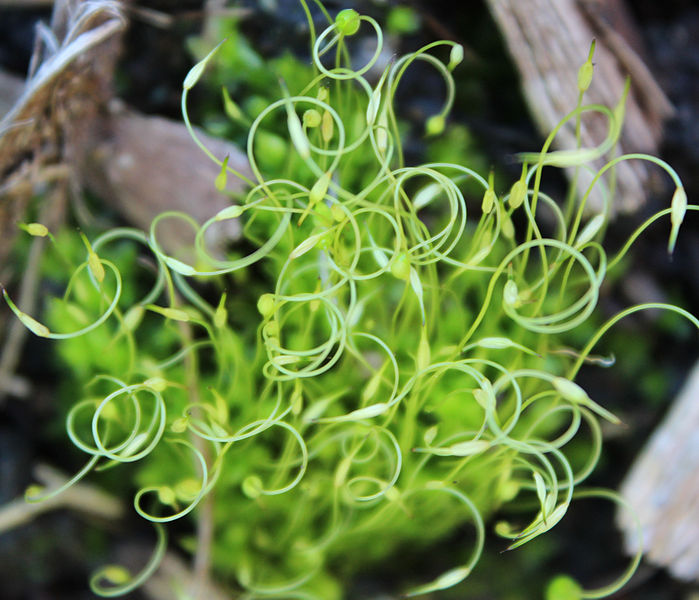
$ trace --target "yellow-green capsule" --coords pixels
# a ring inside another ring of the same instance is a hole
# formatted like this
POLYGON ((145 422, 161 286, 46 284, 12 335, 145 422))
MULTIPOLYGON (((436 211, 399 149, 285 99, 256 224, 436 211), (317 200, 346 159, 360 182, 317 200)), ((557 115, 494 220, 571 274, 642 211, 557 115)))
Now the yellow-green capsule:
POLYGON ((406 253, 397 254, 392 262, 391 261, 390 271, 393 276, 399 279, 407 281, 410 276, 410 265, 408 257, 406 253))
POLYGON ((316 182, 310 190, 309 197, 311 204, 315 204, 324 199, 328 189, 332 173, 329 171, 323 174, 316 182))
POLYGON ((580 92, 584 92, 588 89, 592 79, 593 73, 593 66, 592 62, 588 60, 579 68, 578 73, 577 80, 578 88, 580 92))
POLYGON ((592 57, 594 53, 596 43, 593 39, 587 60, 583 64, 578 70, 577 81, 578 88, 580 92, 585 92, 589 88, 593 75, 593 68, 592 57))
POLYGON ((275 306, 274 295, 270 293, 265 293, 260 296, 257 303, 257 308, 261 315, 265 318, 272 316, 275 306))
POLYGON ((105 275, 105 271, 100 259, 93 249, 86 236, 81 231, 80 235, 82 240, 88 251, 88 268, 97 282, 100 283, 104 280, 105 275))
POLYGON ((630 77, 626 77, 624 89, 620 98, 617 104, 613 109, 615 138, 618 138, 625 118, 626 106, 626 102, 630 89, 630 84, 631 82, 630 77))
POLYGON ((120 412, 113 402, 108 403, 103 405, 103 408, 100 413, 100 418, 102 418, 106 421, 119 422, 122 416, 120 412))
POLYGON ((435 136, 440 134, 444 131, 446 122, 444 116, 440 114, 431 116, 427 121, 425 127, 426 134, 429 136, 435 136))
POLYGON ((227 154, 222 163, 220 171, 215 180, 215 186, 218 191, 222 191, 225 190, 227 182, 227 168, 229 157, 227 154))
POLYGON ((416 211, 432 203, 444 190, 440 182, 431 182, 416 192, 412 200, 413 206, 416 211))
POLYGON ((462 457, 480 454, 489 449, 491 445, 489 441, 480 439, 476 440, 470 440, 453 444, 446 449, 445 455, 462 457))
POLYGON ((160 486, 157 491, 158 499, 162 504, 166 505, 171 506, 175 505, 176 501, 176 496, 175 492, 171 487, 167 486, 160 486))
POLYGON ((183 82, 183 88, 187 90, 191 89, 198 81, 201 77, 208 63, 226 40, 223 40, 200 61, 191 68, 183 82))
POLYGON ((401 498, 401 494, 399 489, 395 486, 393 486, 387 489, 386 489, 384 494, 386 498, 389 502, 399 502, 401 498))
POLYGON ((447 67, 450 72, 463 61, 464 55, 464 47, 460 44, 456 44, 452 46, 450 53, 449 62, 447 67))
POLYGON ((322 115, 321 130, 321 135, 324 142, 327 143, 332 139, 334 132, 334 121, 332 116, 329 111, 325 110, 322 115))
POLYGON ((566 400, 572 403, 586 407, 614 424, 620 424, 621 420, 612 413, 602 407, 591 399, 585 390, 577 384, 563 377, 554 377, 552 381, 553 386, 560 395, 566 400))
POLYGON ((526 196, 527 192, 526 184, 520 180, 516 181, 511 188, 509 196, 509 202, 510 206, 514 209, 518 208, 523 203, 526 196))
POLYGON ((423 438, 424 441, 427 446, 431 445, 437 435, 438 431, 438 425, 433 425, 426 429, 423 438))
POLYGON ((144 385, 158 392, 162 392, 167 388, 168 384, 167 380, 161 377, 151 377, 144 381, 144 385))
POLYGON ((222 87, 222 94, 223 98, 224 110, 227 115, 231 120, 241 122, 245 122, 246 120, 245 116, 239 106, 233 101, 225 87, 222 87))
POLYGON ((162 307, 155 305, 149 305, 145 307, 152 311, 160 314, 166 318, 182 322, 186 322, 190 321, 190 315, 185 311, 180 309, 168 307, 162 307))
POLYGON ((330 208, 331 214, 335 222, 339 222, 343 221, 346 217, 345 213, 339 204, 333 203, 330 208))
POLYGON ((422 327, 421 334, 416 357, 416 366, 418 371, 421 371, 425 369, 429 366, 431 358, 431 350, 426 331, 426 327, 422 327))
POLYGON ((363 402, 367 402, 371 400, 375 396, 379 389, 382 380, 383 372, 383 368, 374 373, 369 380, 363 391, 362 390, 361 398, 363 402))
POLYGON ((233 205, 225 208, 220 211, 216 214, 215 219, 217 221, 225 220, 239 217, 244 211, 246 207, 239 205, 233 205))
POLYGON ((329 233, 328 231, 321 231, 310 236, 303 241, 296 247, 292 251, 289 255, 289 259, 293 260, 305 254, 323 242, 326 241, 329 233))
POLYGON ((377 83, 370 96, 367 108, 366 115, 367 124, 371 126, 375 122, 381 103, 382 95, 381 90, 388 74, 389 69, 385 69, 383 73, 378 83, 377 83))
POLYGON ((21 228, 25 231, 31 235, 35 237, 46 237, 49 233, 48 228, 44 225, 40 223, 33 222, 33 223, 24 224, 20 224, 20 228, 21 228))
POLYGON ((179 260, 172 257, 166 255, 162 255, 162 259, 169 268, 182 275, 187 276, 192 276, 197 274, 197 270, 189 265, 179 260))
POLYGON ((524 163, 520 179, 513 184, 510 190, 508 201, 513 210, 522 205, 527 196, 528 190, 526 181, 527 169, 526 163, 525 165, 524 163))
POLYGON ((493 209, 497 200, 497 196, 494 187, 494 175, 492 170, 489 175, 488 187, 485 192, 483 197, 481 206, 483 214, 489 214, 493 209))
POLYGON ((360 16, 358 12, 353 9, 343 9, 337 15, 335 21, 335 26, 340 35, 345 36, 352 36, 358 32, 360 25, 360 16))
POLYGON ((21 322, 31 331, 36 335, 40 337, 50 337, 50 330, 44 325, 25 313, 22 313, 18 315, 21 322))
POLYGON ((318 110, 314 109, 309 109, 304 112, 302 117, 303 125, 309 128, 314 128, 318 127, 321 123, 322 117, 318 110))
POLYGON ((506 210, 505 211, 503 207, 502 213, 501 226, 501 230, 502 234, 506 239, 511 240, 514 238, 515 233, 514 226, 510 217, 506 210))
POLYGON ((430 583, 418 586, 408 590, 405 596, 409 597, 427 594, 453 587, 465 579, 471 572, 471 568, 466 566, 453 568, 439 576, 430 583))
POLYGON ((300 226, 314 207, 325 198, 328 190, 332 174, 329 170, 323 174, 313 185, 309 192, 309 203, 299 219, 298 224, 300 226))
POLYGON ((594 238, 604 225, 606 221, 606 218, 604 214, 597 214, 589 220, 589 221, 579 234, 574 246, 578 248, 586 244, 594 238))
POLYGON ((50 331, 47 327, 19 309, 14 303, 5 289, 3 288, 2 293, 9 307, 23 324, 26 327, 36 335, 40 337, 50 337, 50 331))
POLYGON ((304 132, 299 118, 292 105, 287 107, 287 121, 290 137, 293 144, 300 156, 305 159, 310 157, 310 147, 309 142, 304 132))
POLYGON ((139 305, 133 305, 125 314, 123 320, 123 324, 124 328, 128 331, 135 331, 140 324, 143 318, 145 312, 143 306, 139 305))
POLYGON ((261 494, 263 489, 263 485, 261 480, 258 476, 254 475, 248 475, 243 481, 241 486, 243 491, 244 495, 251 499, 257 499, 261 494))
POLYGON ((214 313, 213 321, 216 328, 220 329, 224 327, 227 321, 228 315, 225 305, 227 294, 228 293, 224 292, 214 313))
POLYGON ((673 253, 679 231, 680 226, 683 221, 687 208, 687 197, 685 189, 683 186, 678 186, 673 195, 671 203, 671 223, 672 227, 668 245, 668 252, 673 253))
POLYGON ((533 474, 537 495, 539 502, 542 507, 546 504, 546 485, 544 480, 540 473, 534 470, 533 474))
POLYGON ((174 420, 170 427, 171 431, 174 433, 182 433, 186 430, 188 426, 188 422, 189 422, 187 417, 181 417, 174 420))
POLYGON ((519 307, 521 304, 517 285, 514 280, 510 279, 504 284, 503 295, 503 300, 505 304, 511 306, 515 308, 519 307))
POLYGON ((276 320, 271 320, 265 324, 263 328, 263 333, 266 337, 271 338, 278 338, 279 334, 279 326, 276 320))
POLYGON ((334 480, 334 487, 340 487, 344 484, 352 464, 352 454, 343 458, 338 465, 335 473, 334 480))
POLYGON ((565 399, 571 402, 578 404, 586 402, 590 400, 589 396, 581 386, 563 377, 555 377, 552 381, 553 386, 561 395, 565 399))
POLYGON ((114 585, 123 585, 128 583, 132 578, 131 573, 124 567, 117 565, 109 565, 100 570, 100 574, 103 579, 114 585))
POLYGON ((481 388, 477 388, 472 391, 474 397, 477 402, 484 410, 488 411, 492 411, 495 407, 495 400, 493 395, 489 393, 485 390, 481 388))
POLYGON ((182 480, 175 485, 175 493, 178 499, 185 502, 192 502, 201 491, 201 483, 197 480, 193 478, 187 478, 182 480))
POLYGON ((583 589, 575 580, 568 576, 564 575, 557 575, 548 582, 545 593, 545 600, 580 600, 583 596, 583 589))
POLYGON ((43 485, 33 484, 27 487, 24 494, 25 501, 30 502, 36 501, 37 497, 40 497, 43 493, 45 489, 43 485))
POLYGON ((376 403, 353 411, 346 415, 344 419, 338 416, 338 420, 358 420, 376 417, 385 413, 389 408, 389 404, 381 402, 383 403, 376 403))

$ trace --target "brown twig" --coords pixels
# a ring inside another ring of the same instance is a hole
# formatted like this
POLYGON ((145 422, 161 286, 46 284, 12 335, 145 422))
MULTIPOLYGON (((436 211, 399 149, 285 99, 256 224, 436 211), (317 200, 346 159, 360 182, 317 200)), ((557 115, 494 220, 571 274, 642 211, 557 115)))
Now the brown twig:
MULTIPOLYGON (((22 347, 28 333, 27 329, 18 319, 12 319, 8 327, 7 337, 0 353, 0 407, 11 390, 10 382, 13 381, 14 373, 19 363, 22 347)), ((46 244, 46 238, 34 238, 29 251, 27 262, 23 270, 17 304, 27 313, 32 313, 36 307, 37 292, 40 276, 40 266, 42 254, 46 244)), ((40 221, 51 229, 60 221, 65 205, 65 186, 59 186, 54 189, 51 200, 44 204, 39 217, 40 221)))
MULTIPOLYGON (((124 508, 121 502, 112 496, 89 484, 80 482, 75 484, 59 494, 40 502, 28 503, 22 498, 16 499, 0 507, 0 534, 30 522, 38 515, 56 509, 67 508, 81 514, 89 515, 110 521, 120 518, 124 515, 124 508)), ((58 488, 65 483, 67 477, 52 467, 42 464, 35 466, 34 473, 37 480, 49 490, 58 488)))
MULTIPOLYGON (((201 501, 198 508, 196 534, 197 541, 195 554, 192 563, 192 577, 188 586, 190 595, 196 600, 206 598, 205 591, 211 587, 210 575, 211 561, 211 549, 213 542, 214 527, 213 522, 213 492, 211 489, 201 501)), ((187 353, 184 360, 186 387, 192 404, 196 406, 200 401, 198 379, 198 367, 196 355, 192 353, 187 353)), ((203 456, 207 465, 211 465, 211 454, 209 448, 204 439, 192 433, 190 439, 195 447, 203 456)), ((193 336, 191 328, 188 323, 180 322, 178 324, 185 345, 193 343, 193 336)))

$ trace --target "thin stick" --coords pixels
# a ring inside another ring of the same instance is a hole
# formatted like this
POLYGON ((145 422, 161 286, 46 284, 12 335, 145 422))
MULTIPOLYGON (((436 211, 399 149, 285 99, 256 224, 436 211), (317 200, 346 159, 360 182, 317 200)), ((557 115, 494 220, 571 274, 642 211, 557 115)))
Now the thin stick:
MULTIPOLYGON (((28 503, 22 498, 18 498, 0 507, 0 534, 31 522, 36 516, 55 509, 65 508, 111 521, 122 517, 124 513, 124 507, 120 501, 92 485, 84 483, 78 483, 59 494, 41 502, 33 503, 28 503)), ((37 480, 50 489, 59 487, 66 481, 67 477, 49 465, 37 465, 34 470, 34 474, 37 480)))

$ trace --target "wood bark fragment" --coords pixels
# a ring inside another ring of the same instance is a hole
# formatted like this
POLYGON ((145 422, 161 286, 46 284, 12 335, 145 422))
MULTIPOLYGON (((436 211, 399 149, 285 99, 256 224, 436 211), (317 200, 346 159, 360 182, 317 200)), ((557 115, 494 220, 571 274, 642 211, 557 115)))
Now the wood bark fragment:
MULTIPOLYGON (((667 568, 676 578, 699 582, 699 545, 696 540, 699 535, 699 363, 697 363, 666 417, 653 434, 622 484, 621 493, 636 511, 643 529, 642 539, 647 560, 657 565, 667 568)), ((629 553, 634 552, 637 544, 636 533, 633 521, 627 512, 619 512, 618 522, 625 534, 625 543, 629 553)))
MULTIPOLYGON (((662 130, 662 123, 671 113, 672 108, 638 54, 610 22, 613 17, 626 19, 621 31, 632 27, 620 9, 623 5, 616 0, 605 3, 588 0, 486 0, 521 75, 523 91, 531 112, 542 134, 547 135, 560 120, 577 105, 577 71, 587 57, 592 39, 597 39, 594 77, 585 98, 585 104, 597 103, 613 108, 621 97, 627 75, 631 76, 632 88, 626 104, 626 116, 618 153, 637 152, 657 153, 662 130), (610 11, 614 5, 620 10, 610 11)), ((616 168, 617 188, 613 211, 618 212, 634 212, 644 203, 652 171, 640 161, 625 161, 616 168)), ((598 113, 583 117, 582 147, 595 147, 605 138, 608 130, 607 119, 598 113)), ((572 120, 557 136, 555 146, 559 149, 572 149, 576 146, 574 126, 572 120)), ((577 191, 581 197, 593 176, 583 171, 580 175, 577 191)), ((588 204, 593 211, 602 207, 602 194, 594 193, 588 204)))
POLYGON ((20 96, 0 122, 0 264, 4 263, 12 243, 17 225, 33 193, 33 184, 45 181, 45 170, 70 161, 82 143, 101 103, 111 96, 111 81, 116 53, 116 34, 123 30, 125 23, 117 3, 106 0, 84 3, 71 0, 60 0, 55 3, 51 29, 43 25, 40 38, 46 43, 37 43, 37 50, 32 60, 33 68, 20 96))
POLYGON ((24 88, 24 79, 4 72, 0 69, 0 119, 11 110, 13 106, 21 96, 24 88))
MULTIPOLYGON (((148 117, 129 110, 113 99, 112 80, 120 45, 120 36, 127 24, 121 5, 107 0, 95 2, 61 0, 56 3, 50 31, 45 30, 43 35, 56 38, 58 46, 54 51, 43 51, 35 60, 39 67, 20 89, 16 78, 1 74, 0 107, 8 111, 0 122, 0 265, 6 260, 15 233, 29 200, 42 186, 57 177, 71 179, 74 188, 90 188, 135 226, 147 230, 154 217, 166 210, 185 211, 201 222, 231 203, 229 197, 216 191, 213 184, 219 169, 194 144, 182 123, 157 117, 148 117)), ((221 160, 228 154, 230 165, 240 171, 250 174, 244 154, 233 144, 201 134, 202 139, 221 160)), ((165 250, 175 252, 193 233, 183 222, 170 221, 163 229, 160 240, 165 250)), ((207 241, 214 250, 239 234, 235 221, 212 229, 207 241)), ((240 191, 243 184, 231 177, 228 192, 240 191)))
MULTIPOLYGON (((542 134, 547 134, 558 121, 575 106, 577 98, 577 70, 586 58, 591 40, 596 37, 595 68, 592 84, 585 98, 586 103, 597 103, 612 107, 618 102, 627 73, 632 81, 619 153, 636 152, 657 153, 662 134, 663 121, 672 114, 672 107, 643 61, 641 43, 622 0, 488 0, 488 4, 521 75, 526 100, 542 134)), ((698 364, 683 391, 634 464, 622 487, 622 494, 638 512, 643 528, 643 545, 649 561, 667 568, 677 578, 699 581, 699 546, 695 543, 699 532, 699 368, 698 364)), ((622 164, 617 171, 618 185, 615 209, 620 212, 636 211, 645 199, 653 171, 639 161, 622 164)), ((585 119, 582 132, 583 146, 596 146, 606 135, 606 119, 585 119)), ((622 511, 618 518, 629 554, 635 552, 638 543, 632 518, 622 511)), ((570 124, 557 138, 557 149, 575 148, 574 129, 570 124)), ((577 191, 582 194, 588 182, 583 180, 577 191)), ((599 196, 592 199, 597 209, 602 202, 599 196)))
MULTIPOLYGON (((79 167, 80 181, 137 227, 148 232, 152 220, 163 211, 182 211, 202 222, 230 204, 230 199, 215 188, 213 183, 220 169, 196 146, 182 123, 155 116, 146 116, 127 109, 118 102, 112 102, 109 111, 92 132, 87 152, 83 156, 79 167)), ((165 250, 175 253, 182 250, 193 237, 193 229, 181 220, 167 220, 158 229, 158 238, 165 250)), ((197 131, 198 135, 215 156, 222 160, 228 155, 230 167, 252 176, 245 156, 235 145, 197 131)), ((206 242, 214 251, 240 236, 237 220, 229 220, 211 230, 206 242)), ((243 183, 231 176, 228 192, 241 191, 243 183)))

